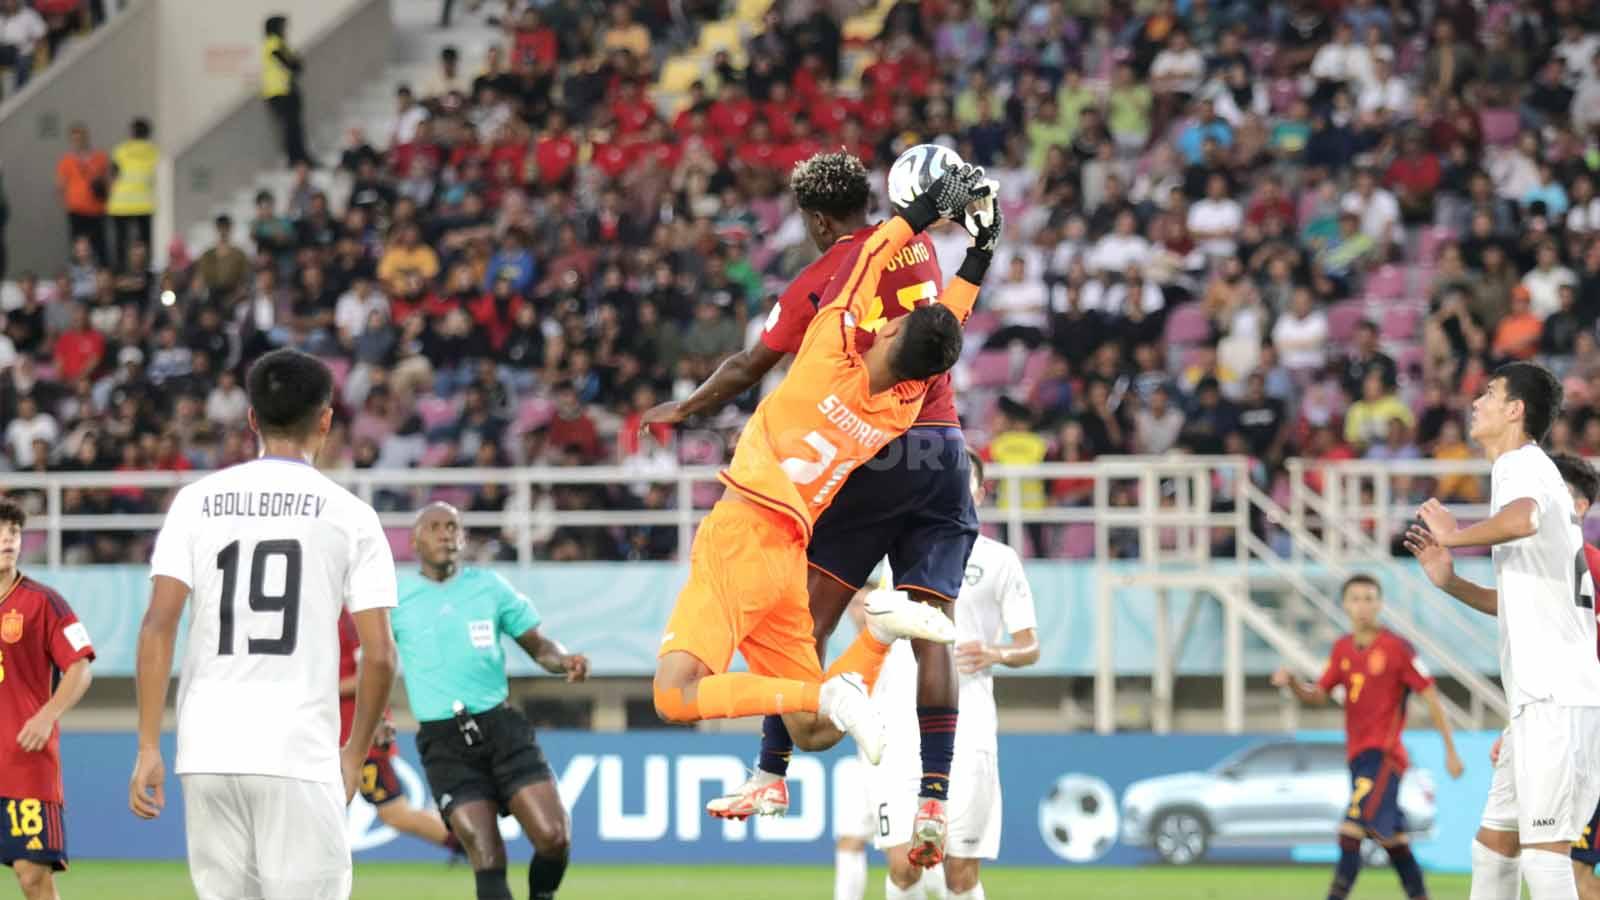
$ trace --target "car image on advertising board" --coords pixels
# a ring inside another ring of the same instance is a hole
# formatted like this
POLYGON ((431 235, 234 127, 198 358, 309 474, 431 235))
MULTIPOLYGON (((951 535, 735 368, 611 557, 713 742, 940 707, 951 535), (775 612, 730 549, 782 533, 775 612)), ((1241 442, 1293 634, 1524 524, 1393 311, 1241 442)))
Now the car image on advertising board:
MULTIPOLYGON (((1165 862, 1181 865, 1202 861, 1211 849, 1222 847, 1284 847, 1329 841, 1350 805, 1351 783, 1344 744, 1333 741, 1283 741, 1259 743, 1224 758, 1210 769, 1141 779, 1128 785, 1122 796, 1121 837, 1123 845, 1153 849, 1165 862)), ((1431 833, 1437 816, 1434 780, 1427 770, 1411 769, 1401 780, 1399 801, 1413 835, 1423 839, 1431 833)), ((1365 852, 1382 854, 1381 848, 1369 841, 1365 852)))

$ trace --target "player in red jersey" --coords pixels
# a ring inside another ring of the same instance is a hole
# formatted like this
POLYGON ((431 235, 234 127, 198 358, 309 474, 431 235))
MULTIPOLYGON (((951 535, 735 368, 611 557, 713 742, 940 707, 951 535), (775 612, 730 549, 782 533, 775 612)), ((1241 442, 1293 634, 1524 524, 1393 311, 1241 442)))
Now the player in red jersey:
MULTIPOLYGON (((393 766, 393 758, 398 753, 392 721, 386 709, 375 741, 362 768, 359 792, 377 811, 380 821, 393 829, 456 852, 461 852, 461 845, 450 832, 437 811, 413 807, 406 800, 405 793, 393 766)), ((360 643, 352 615, 344 610, 339 621, 340 653, 340 746, 348 742, 355 713, 355 697, 358 685, 358 654, 360 643)))
MULTIPOLYGON (((818 521, 808 552, 808 592, 819 658, 850 600, 882 558, 889 557, 896 587, 950 615, 979 526, 969 490, 970 467, 948 373, 933 379, 916 423, 848 479, 828 511, 818 521)), ((752 387, 786 355, 797 353, 830 281, 853 262, 873 228, 867 221, 871 189, 865 166, 847 152, 814 155, 794 168, 790 183, 811 239, 823 255, 798 274, 769 315, 760 342, 729 358, 689 398, 659 405, 645 413, 641 423, 680 423, 688 417, 713 411, 752 387)), ((958 688, 950 650, 945 645, 919 640, 912 644, 919 666, 918 713, 922 739, 923 774, 911 858, 926 867, 943 860, 944 808, 954 743, 958 688)), ((943 280, 930 237, 918 233, 886 264, 876 293, 857 329, 858 346, 868 346, 884 323, 937 300, 943 280)), ((716 817, 743 819, 753 814, 783 814, 789 807, 784 775, 794 743, 779 716, 765 719, 758 771, 733 794, 712 801, 707 810, 716 817)))
POLYGON ((0 738, 0 862, 12 867, 26 900, 57 900, 53 873, 67 869, 58 719, 81 699, 91 680, 90 663, 95 655, 87 632, 59 593, 23 575, 18 569, 25 513, 13 500, 0 498, 0 735, 16 735, 0 738))
POLYGON ((1323 675, 1315 685, 1301 682, 1285 667, 1271 676, 1273 685, 1289 688, 1302 703, 1325 705, 1336 687, 1343 687, 1348 756, 1352 777, 1352 795, 1346 816, 1339 828, 1340 857, 1328 900, 1345 900, 1361 868, 1361 842, 1369 835, 1385 847, 1408 898, 1419 900, 1427 896, 1422 874, 1409 845, 1407 824, 1399 803, 1399 785, 1409 761, 1402 739, 1408 698, 1413 691, 1422 695, 1446 748, 1446 768, 1452 778, 1458 778, 1463 770, 1436 688, 1408 642, 1380 626, 1381 589, 1375 578, 1360 573, 1349 578, 1342 587, 1342 605, 1351 621, 1352 632, 1336 641, 1323 675))

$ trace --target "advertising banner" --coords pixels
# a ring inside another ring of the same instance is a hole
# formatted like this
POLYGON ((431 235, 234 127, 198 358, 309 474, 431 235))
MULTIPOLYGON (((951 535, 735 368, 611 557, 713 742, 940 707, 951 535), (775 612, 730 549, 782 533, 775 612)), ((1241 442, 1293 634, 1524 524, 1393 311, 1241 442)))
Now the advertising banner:
MULTIPOLYGON (((999 863, 1021 865, 1137 865, 1215 861, 1276 864, 1331 860, 1335 828, 1352 798, 1341 734, 1305 733, 1298 735, 1003 735, 998 746, 1004 824, 999 863)), ((672 730, 628 733, 548 732, 540 736, 573 821, 573 859, 581 863, 788 863, 829 861, 837 827, 871 814, 851 745, 821 755, 796 753, 790 769, 790 814, 749 823, 714 821, 702 810, 706 801, 741 782, 758 749, 756 735, 711 735, 672 730)), ((74 858, 182 859, 184 848, 181 782, 169 773, 166 811, 154 822, 138 822, 126 808, 127 782, 136 744, 133 734, 66 734, 63 739, 69 851, 74 858)), ((1442 746, 1433 732, 1414 732, 1406 740, 1414 764, 1402 781, 1401 806, 1417 832, 1417 856, 1432 871, 1468 871, 1470 842, 1488 790, 1490 732, 1457 735, 1467 774, 1457 782, 1444 775, 1442 746)), ((357 859, 442 860, 444 851, 392 832, 359 797, 349 810, 348 825, 357 859)), ((431 805, 411 735, 401 735, 397 769, 411 804, 431 805)), ((501 821, 514 859, 532 855, 513 819, 501 821)))

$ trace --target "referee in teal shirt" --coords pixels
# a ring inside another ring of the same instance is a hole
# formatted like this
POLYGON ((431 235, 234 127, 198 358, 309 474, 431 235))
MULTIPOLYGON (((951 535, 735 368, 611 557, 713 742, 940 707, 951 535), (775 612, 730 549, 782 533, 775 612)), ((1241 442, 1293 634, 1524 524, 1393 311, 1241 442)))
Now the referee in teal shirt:
POLYGON ((458 565, 465 538, 456 508, 435 502, 418 513, 412 543, 421 564, 420 573, 399 576, 399 603, 391 618, 411 709, 420 722, 417 745, 432 792, 449 827, 461 841, 474 870, 478 900, 510 900, 505 846, 498 829, 498 815, 513 814, 536 848, 528 876, 531 900, 553 899, 568 863, 571 825, 531 723, 509 705, 502 635, 511 636, 544 670, 576 682, 587 678, 589 661, 539 632, 540 618, 532 603, 495 572, 458 565))

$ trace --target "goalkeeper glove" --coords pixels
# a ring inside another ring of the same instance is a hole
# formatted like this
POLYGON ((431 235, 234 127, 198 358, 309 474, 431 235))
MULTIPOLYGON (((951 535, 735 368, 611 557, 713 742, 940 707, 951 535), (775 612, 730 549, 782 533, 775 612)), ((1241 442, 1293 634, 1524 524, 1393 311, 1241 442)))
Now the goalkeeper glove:
POLYGON ((967 206, 987 193, 989 183, 983 182, 984 169, 965 164, 942 175, 899 213, 916 232, 921 232, 940 218, 955 220, 962 216, 967 206))
POLYGON ((986 190, 986 194, 963 219, 963 225, 975 239, 968 251, 957 275, 975 286, 982 283, 1003 230, 1003 215, 997 196, 997 183, 991 180, 982 185, 986 190))

